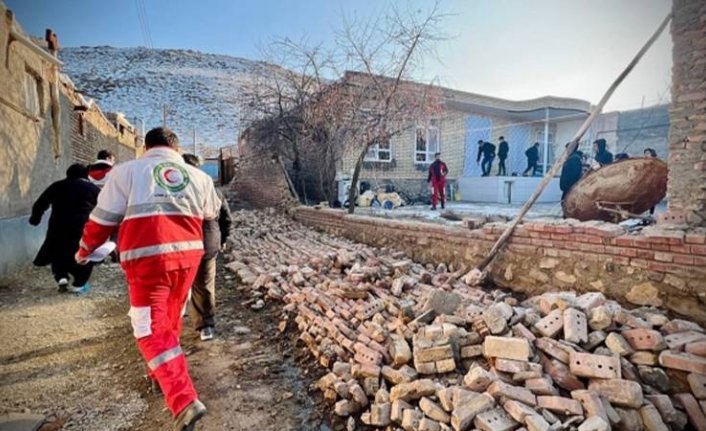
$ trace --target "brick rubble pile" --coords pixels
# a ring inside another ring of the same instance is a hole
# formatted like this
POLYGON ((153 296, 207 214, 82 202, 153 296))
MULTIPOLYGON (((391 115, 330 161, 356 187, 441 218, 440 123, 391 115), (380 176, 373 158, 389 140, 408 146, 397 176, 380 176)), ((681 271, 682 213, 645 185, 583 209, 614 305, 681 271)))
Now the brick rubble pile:
POLYGON ((669 318, 657 308, 626 310, 600 293, 551 292, 521 300, 505 291, 474 288, 463 282, 468 269, 417 264, 395 250, 374 248, 310 230, 272 212, 236 212, 236 227, 228 267, 250 291, 254 300, 283 300, 284 310, 298 328, 300 340, 329 372, 317 384, 337 414, 379 429, 415 431, 468 430, 500 431, 521 429, 534 430, 706 430, 706 331, 691 321, 669 318))

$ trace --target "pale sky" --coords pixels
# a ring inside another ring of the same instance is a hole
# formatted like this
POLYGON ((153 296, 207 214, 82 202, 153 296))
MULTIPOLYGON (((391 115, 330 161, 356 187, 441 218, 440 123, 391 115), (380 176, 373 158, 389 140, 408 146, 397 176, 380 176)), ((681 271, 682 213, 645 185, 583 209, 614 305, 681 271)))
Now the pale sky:
MULTIPOLYGON (((437 77, 442 85, 471 92, 517 100, 548 95, 580 98, 595 103, 653 32, 671 8, 670 0, 441 0, 442 9, 449 14, 445 21, 444 30, 451 38, 438 44, 438 59, 428 58, 420 78, 426 80, 437 77)), ((152 46, 159 48, 182 48, 259 59, 258 47, 270 40, 287 36, 296 40, 304 36, 313 41, 331 41, 342 14, 364 16, 379 12, 381 1, 373 0, 142 0, 118 2, 75 0, 5 0, 26 30, 35 35, 43 35, 45 27, 50 27, 57 31, 62 46, 107 45, 122 47, 149 45, 138 19, 138 5, 144 4, 152 46)), ((671 39, 667 30, 615 94, 606 110, 632 109, 652 105, 669 101, 671 58, 671 39)), ((429 0, 413 0, 402 2, 423 7, 429 4, 429 0)))

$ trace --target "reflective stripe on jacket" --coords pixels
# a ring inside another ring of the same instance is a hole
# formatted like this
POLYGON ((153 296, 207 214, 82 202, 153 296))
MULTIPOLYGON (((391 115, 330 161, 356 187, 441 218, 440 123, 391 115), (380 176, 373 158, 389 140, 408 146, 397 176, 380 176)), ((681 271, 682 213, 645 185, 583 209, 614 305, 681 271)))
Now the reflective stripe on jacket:
POLYGON ((119 226, 118 245, 122 265, 125 270, 135 273, 184 268, 198 265, 203 252, 202 221, 214 219, 218 216, 221 203, 210 177, 200 170, 186 164, 177 152, 167 147, 157 147, 149 150, 139 159, 118 165, 113 168, 84 229, 80 254, 84 256, 107 240, 111 233, 119 226))

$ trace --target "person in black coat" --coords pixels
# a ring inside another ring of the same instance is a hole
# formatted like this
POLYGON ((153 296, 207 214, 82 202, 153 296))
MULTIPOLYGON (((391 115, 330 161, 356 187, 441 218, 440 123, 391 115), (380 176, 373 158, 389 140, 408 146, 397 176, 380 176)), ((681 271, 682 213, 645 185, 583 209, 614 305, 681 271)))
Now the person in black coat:
POLYGON ((526 150, 525 153, 527 160, 527 169, 523 172, 523 176, 527 176, 528 172, 532 171, 531 172, 531 176, 534 176, 536 174, 537 166, 539 158, 539 147, 540 145, 537 141, 534 145, 526 150))
MULTIPOLYGON (((191 302, 191 318, 195 330, 200 332, 200 337, 202 341, 212 340, 214 336, 216 301, 215 294, 216 259, 218 252, 224 247, 229 236, 232 220, 228 202, 217 188, 216 192, 221 202, 221 208, 217 219, 203 221, 203 240, 205 253, 200 263, 192 289, 191 302)), ((197 156, 193 154, 184 154, 183 158, 186 163, 198 168, 202 164, 197 156)))
POLYGON ((560 188, 562 192, 561 200, 564 201, 565 197, 576 183, 581 179, 583 172, 583 162, 582 164, 583 154, 581 151, 576 150, 566 161, 562 167, 560 179, 560 188))
POLYGON ((40 224, 43 215, 51 206, 51 215, 49 219, 47 233, 44 242, 34 260, 36 266, 51 265, 51 269, 61 293, 68 291, 78 293, 87 290, 87 283, 92 271, 92 264, 80 265, 76 263, 74 256, 78 249, 84 226, 97 202, 100 189, 88 180, 88 168, 84 165, 76 163, 70 166, 66 172, 66 178, 50 185, 40 196, 34 204, 29 221, 31 225, 36 226, 40 224), (70 275, 73 279, 72 288, 68 287, 70 275))
POLYGON ((507 141, 501 135, 500 142, 498 148, 498 157, 499 161, 498 166, 498 176, 507 176, 506 169, 506 161, 509 151, 509 145, 507 141))
POLYGON ((482 176, 489 176, 491 169, 493 160, 495 157, 495 153, 496 147, 491 143, 483 140, 479 140, 478 145, 477 162, 481 164, 482 172, 482 176), (480 161, 482 156, 482 162, 480 161))
POLYGON ((613 154, 606 149, 607 143, 605 139, 599 139, 593 142, 593 147, 595 155, 595 159, 601 167, 609 164, 613 163, 614 159, 613 154))

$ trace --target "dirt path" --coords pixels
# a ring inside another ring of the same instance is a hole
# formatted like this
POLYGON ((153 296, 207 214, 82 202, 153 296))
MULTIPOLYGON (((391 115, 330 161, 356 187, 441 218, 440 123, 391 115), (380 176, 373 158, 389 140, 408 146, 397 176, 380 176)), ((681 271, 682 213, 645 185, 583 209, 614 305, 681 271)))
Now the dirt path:
MULTIPOLYGON (((125 284, 119 266, 103 265, 97 268, 92 279, 93 290, 87 296, 59 295, 47 268, 34 268, 0 281, 0 398, 0 414, 14 412, 39 413, 47 416, 50 424, 42 430, 135 430, 140 431, 170 429, 171 419, 161 399, 150 394, 143 379, 144 366, 135 345, 128 319, 125 284)), ((211 412, 198 429, 205 430, 320 430, 322 409, 310 388, 311 383, 321 370, 301 348, 294 348, 294 334, 281 334, 277 329, 279 305, 254 312, 241 303, 247 299, 221 269, 219 273, 218 339, 203 344, 187 324, 182 338, 196 386, 211 412)))

